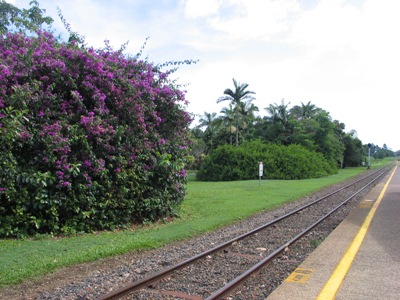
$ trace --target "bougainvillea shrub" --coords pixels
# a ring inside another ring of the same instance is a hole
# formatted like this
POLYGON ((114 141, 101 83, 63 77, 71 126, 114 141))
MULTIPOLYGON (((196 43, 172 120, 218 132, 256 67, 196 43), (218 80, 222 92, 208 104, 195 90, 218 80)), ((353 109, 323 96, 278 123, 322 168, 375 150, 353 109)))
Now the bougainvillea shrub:
POLYGON ((0 41, 0 236, 21 236, 39 233, 70 233, 113 228, 173 215, 184 197, 185 189, 184 157, 187 153, 190 116, 185 110, 185 95, 168 76, 169 72, 163 72, 154 64, 131 57, 106 45, 105 49, 94 49, 75 42, 61 42, 48 32, 40 32, 34 36, 7 32, 0 41))

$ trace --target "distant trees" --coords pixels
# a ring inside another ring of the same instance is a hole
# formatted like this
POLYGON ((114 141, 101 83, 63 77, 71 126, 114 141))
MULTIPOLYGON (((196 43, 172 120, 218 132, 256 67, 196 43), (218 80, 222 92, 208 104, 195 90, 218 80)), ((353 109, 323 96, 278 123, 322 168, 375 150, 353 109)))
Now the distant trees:
MULTIPOLYGON (((229 105, 221 110, 219 116, 215 113, 204 113, 196 130, 201 127, 204 134, 202 138, 207 146, 206 154, 223 145, 228 144, 237 146, 245 142, 258 139, 265 143, 279 144, 287 146, 295 144, 300 145, 313 152, 321 153, 332 166, 341 167, 359 166, 367 153, 358 138, 355 131, 345 133, 345 124, 333 119, 328 112, 316 106, 310 102, 304 103, 290 107, 290 102, 286 103, 283 98, 279 104, 275 103, 265 107, 266 115, 262 118, 257 115, 259 109, 252 103, 255 93, 247 90, 249 84, 240 84, 233 78, 234 90, 226 89, 223 96, 219 98, 216 102, 230 101, 229 105), (213 121, 208 120, 206 116, 212 116, 213 121)), ((382 149, 374 149, 374 155, 379 157, 395 154, 384 148, 382 149)))
MULTIPOLYGON (((389 149, 385 143, 382 148, 377 145, 373 144, 371 144, 370 153, 371 157, 375 158, 376 159, 382 159, 388 157, 392 157, 396 156, 396 153, 389 149)), ((366 145, 364 145, 364 152, 367 156, 368 152, 368 146, 366 145)))
POLYGON ((343 159, 344 145, 341 138, 344 134, 344 124, 332 120, 328 112, 316 107, 309 102, 305 106, 302 102, 301 106, 295 106, 291 109, 288 108, 290 103, 286 104, 283 99, 280 104, 271 104, 265 108, 268 114, 256 127, 260 127, 257 131, 259 135, 266 142, 278 143, 284 145, 298 144, 303 146, 312 151, 322 153, 328 161, 334 165, 342 165, 343 159))

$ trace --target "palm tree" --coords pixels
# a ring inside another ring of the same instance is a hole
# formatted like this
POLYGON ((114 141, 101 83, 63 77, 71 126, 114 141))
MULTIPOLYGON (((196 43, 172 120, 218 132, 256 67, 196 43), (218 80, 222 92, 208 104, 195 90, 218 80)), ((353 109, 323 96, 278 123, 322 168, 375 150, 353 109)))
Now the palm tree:
POLYGON ((224 101, 230 101, 232 105, 234 113, 235 124, 236 128, 236 146, 238 146, 239 134, 239 125, 242 114, 242 102, 246 101, 250 102, 256 99, 252 96, 255 92, 247 90, 248 84, 244 83, 242 84, 238 83, 234 78, 233 80, 234 86, 234 90, 230 89, 225 89, 224 95, 217 99, 217 103, 224 101))
POLYGON ((217 113, 213 112, 212 113, 204 112, 204 115, 200 116, 199 124, 196 128, 201 128, 205 127, 204 136, 205 143, 209 146, 209 150, 213 149, 213 141, 219 129, 218 119, 217 117, 217 113))
POLYGON ((290 142, 293 125, 291 121, 291 117, 289 113, 288 106, 291 103, 285 104, 283 98, 280 105, 276 104, 271 104, 267 107, 265 109, 269 115, 265 119, 268 125, 265 132, 266 136, 270 141, 279 142, 285 145, 290 144, 290 142))
POLYGON ((286 104, 285 105, 284 100, 283 98, 280 105, 276 104, 271 104, 267 107, 264 109, 271 115, 267 118, 273 123, 280 123, 282 126, 285 130, 287 126, 289 121, 289 116, 288 105, 291 103, 286 104))
POLYGON ((210 113, 206 112, 203 112, 205 113, 201 116, 200 117, 199 124, 197 127, 201 128, 206 127, 206 131, 210 126, 211 128, 216 119, 216 115, 218 115, 214 112, 210 113))
POLYGON ((228 109, 227 107, 223 108, 220 112, 222 113, 221 120, 221 125, 225 127, 229 132, 230 136, 230 143, 232 146, 232 134, 235 133, 236 129, 235 125, 234 127, 235 121, 235 119, 234 110, 231 103, 229 105, 228 109))
MULTIPOLYGON (((256 117, 255 113, 259 111, 259 108, 249 101, 245 101, 247 102, 243 102, 239 105, 241 106, 240 112, 241 110, 241 125, 244 130, 247 130, 247 134, 248 132, 249 126, 253 125, 256 119, 256 117)), ((244 140, 244 135, 243 137, 243 142, 244 140)))
POLYGON ((290 111, 290 112, 294 118, 295 117, 298 120, 302 120, 309 119, 315 115, 319 110, 316 106, 309 101, 307 104, 301 103, 301 106, 295 105, 290 111))

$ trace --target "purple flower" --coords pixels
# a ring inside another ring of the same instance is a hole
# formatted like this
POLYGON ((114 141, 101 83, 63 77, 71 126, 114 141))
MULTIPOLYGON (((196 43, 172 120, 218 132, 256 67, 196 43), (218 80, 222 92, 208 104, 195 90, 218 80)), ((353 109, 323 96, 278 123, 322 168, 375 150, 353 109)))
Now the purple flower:
POLYGON ((84 166, 87 167, 91 167, 91 162, 87 160, 86 159, 83 163, 84 166))
POLYGON ((28 131, 24 131, 19 134, 19 135, 21 139, 26 140, 30 138, 31 137, 29 132, 28 131))
POLYGON ((9 76, 11 73, 8 69, 8 68, 4 69, 3 69, 1 73, 1 75, 5 76, 9 76))
POLYGON ((93 122, 93 118, 89 117, 81 116, 81 121, 79 122, 83 125, 88 125, 88 124, 93 122))

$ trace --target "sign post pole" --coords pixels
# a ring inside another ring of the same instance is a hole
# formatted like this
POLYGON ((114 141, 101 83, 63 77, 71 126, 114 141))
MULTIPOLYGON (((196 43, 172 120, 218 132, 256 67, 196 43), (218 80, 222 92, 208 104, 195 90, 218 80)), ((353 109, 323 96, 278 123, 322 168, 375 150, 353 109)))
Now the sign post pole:
POLYGON ((263 162, 259 162, 259 187, 261 184, 261 178, 263 175, 263 162))
POLYGON ((371 145, 372 147, 371 143, 368 143, 368 165, 367 169, 370 169, 371 165, 370 164, 370 155, 371 145))

